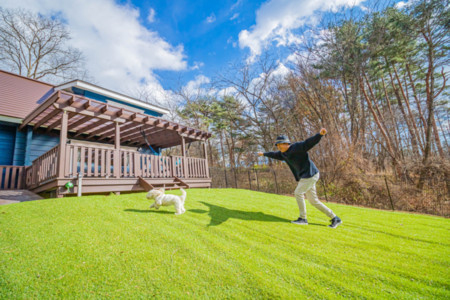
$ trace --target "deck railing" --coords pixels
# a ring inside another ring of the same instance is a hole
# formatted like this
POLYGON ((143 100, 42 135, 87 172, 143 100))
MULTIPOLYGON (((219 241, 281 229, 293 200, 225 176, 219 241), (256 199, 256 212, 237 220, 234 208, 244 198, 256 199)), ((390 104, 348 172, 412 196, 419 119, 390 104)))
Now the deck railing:
POLYGON ((22 189, 25 187, 24 184, 24 173, 25 167, 21 166, 5 166, 1 165, 0 168, 0 190, 6 190, 10 189, 14 190, 18 189, 22 189))
POLYGON ((187 162, 188 178, 198 178, 209 177, 209 173, 207 169, 206 160, 204 159, 188 157, 189 158, 186 158, 187 162))
POLYGON ((110 178, 113 174, 113 154, 115 150, 101 147, 83 146, 68 144, 66 147, 66 154, 64 170, 64 177, 76 177, 79 173, 83 175, 83 177, 103 177, 110 178))
POLYGON ((64 170, 64 177, 76 177, 81 174, 85 177, 114 178, 115 168, 119 168, 119 173, 120 178, 135 178, 139 176, 146 178, 168 178, 172 177, 187 178, 208 178, 209 176, 205 159, 195 158, 184 158, 180 156, 162 156, 143 154, 136 151, 119 149, 118 159, 116 163, 114 159, 115 149, 98 146, 82 146, 69 143, 66 147, 66 154, 64 170))
POLYGON ((31 166, 25 168, 25 179, 27 187, 33 187, 41 184, 49 180, 53 179, 57 177, 57 164, 58 160, 59 144, 33 161, 31 166))

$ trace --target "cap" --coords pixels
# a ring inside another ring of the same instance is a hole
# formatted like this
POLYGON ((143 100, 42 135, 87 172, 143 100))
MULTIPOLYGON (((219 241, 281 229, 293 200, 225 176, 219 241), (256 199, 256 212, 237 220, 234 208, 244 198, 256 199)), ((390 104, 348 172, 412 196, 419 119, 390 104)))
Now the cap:
POLYGON ((279 144, 284 143, 290 144, 290 142, 288 138, 286 136, 282 135, 280 136, 278 136, 276 140, 275 145, 279 144))

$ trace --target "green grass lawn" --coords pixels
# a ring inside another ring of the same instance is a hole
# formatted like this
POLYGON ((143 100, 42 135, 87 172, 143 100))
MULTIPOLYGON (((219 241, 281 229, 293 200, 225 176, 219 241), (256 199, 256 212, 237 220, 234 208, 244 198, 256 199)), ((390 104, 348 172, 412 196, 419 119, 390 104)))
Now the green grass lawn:
POLYGON ((264 298, 356 298, 389 299, 450 298, 450 220, 431 216, 374 210, 328 203, 329 207, 342 218, 344 223, 336 229, 328 229, 329 219, 312 207, 308 206, 309 227, 291 224, 289 220, 298 218, 298 209, 294 198, 245 190, 227 189, 187 189, 186 214, 175 217, 173 206, 149 211, 150 203, 143 193, 117 196, 90 196, 36 201, 0 206, 0 299, 75 298, 235 298, 241 299, 264 298))

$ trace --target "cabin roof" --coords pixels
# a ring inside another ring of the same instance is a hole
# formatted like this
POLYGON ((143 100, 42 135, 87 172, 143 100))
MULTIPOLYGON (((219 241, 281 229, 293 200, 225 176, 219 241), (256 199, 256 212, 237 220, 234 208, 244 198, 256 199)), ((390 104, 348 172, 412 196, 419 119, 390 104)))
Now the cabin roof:
POLYGON ((22 119, 42 103, 53 91, 54 86, 50 84, 8 72, 0 70, 0 115, 22 119))
POLYGON ((161 114, 166 114, 170 113, 167 109, 151 104, 142 101, 101 87, 81 80, 75 80, 56 86, 51 84, 12 73, 0 69, 0 116, 12 117, 22 119, 41 104, 56 90, 62 90, 73 87, 99 94, 109 98, 113 101, 118 100, 125 103, 161 114))

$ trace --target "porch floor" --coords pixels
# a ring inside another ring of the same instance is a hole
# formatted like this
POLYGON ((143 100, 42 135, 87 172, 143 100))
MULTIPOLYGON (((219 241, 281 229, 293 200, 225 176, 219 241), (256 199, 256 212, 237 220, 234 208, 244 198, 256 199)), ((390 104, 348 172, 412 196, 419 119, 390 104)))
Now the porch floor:
POLYGON ((0 205, 2 205, 16 203, 27 201, 38 200, 43 199, 43 198, 36 194, 30 191, 26 190, 0 190, 0 205))

